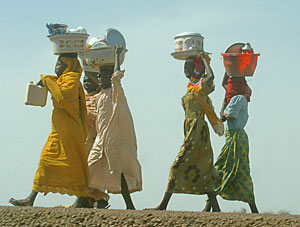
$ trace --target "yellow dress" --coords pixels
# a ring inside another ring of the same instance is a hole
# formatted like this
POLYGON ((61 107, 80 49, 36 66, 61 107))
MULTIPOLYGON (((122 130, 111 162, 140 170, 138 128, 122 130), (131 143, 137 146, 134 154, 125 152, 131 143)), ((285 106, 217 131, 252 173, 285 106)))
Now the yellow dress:
POLYGON ((84 92, 80 80, 82 70, 77 59, 73 58, 67 58, 63 57, 61 60, 69 66, 60 77, 44 75, 41 75, 42 82, 52 95, 54 109, 52 115, 52 129, 45 145, 42 151, 39 164, 38 169, 34 178, 32 190, 46 194, 50 192, 57 193, 80 196, 87 196, 89 172, 87 163, 84 143, 87 135, 87 113, 84 92))

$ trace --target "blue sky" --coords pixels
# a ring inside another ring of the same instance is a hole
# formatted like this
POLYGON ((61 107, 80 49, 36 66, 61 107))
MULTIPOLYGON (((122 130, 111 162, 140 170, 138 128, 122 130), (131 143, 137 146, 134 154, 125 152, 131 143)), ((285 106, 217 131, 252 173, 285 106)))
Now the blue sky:
MULTIPOLYGON (((0 178, 1 184, 0 205, 9 205, 7 201, 10 197, 23 198, 31 191, 32 181, 38 165, 40 153, 50 131, 50 125, 52 105, 50 98, 45 108, 24 106, 25 85, 30 81, 39 80, 39 74, 53 74, 57 56, 53 55, 50 42, 47 36, 46 23, 66 23, 71 28, 82 26, 86 28, 91 37, 103 36, 105 30, 110 27, 115 28, 122 32, 126 40, 128 51, 122 68, 126 70, 123 85, 134 120, 139 148, 138 153, 143 172, 144 190, 133 194, 133 201, 138 209, 156 206, 161 199, 166 187, 170 166, 178 152, 183 139, 183 126, 184 114, 181 104, 181 97, 185 94, 187 81, 183 73, 183 61, 174 60, 169 54, 174 51, 174 35, 187 31, 200 32, 204 37, 204 49, 212 54, 211 65, 215 75, 216 90, 211 96, 217 113, 219 112, 224 93, 221 83, 224 67, 220 53, 225 51, 228 46, 236 42, 251 42, 255 52, 261 52, 255 75, 247 80, 253 92, 249 108, 250 117, 246 128, 250 144, 250 164, 258 209, 263 212, 285 210, 295 214, 300 214, 300 197, 298 196, 300 168, 299 164, 300 155, 298 142, 300 124, 298 119, 299 107, 299 74, 298 70, 300 34, 300 2, 296 0, 284 1, 269 0, 245 1, 222 0, 160 1, 81 1, 77 0, 59 1, 16 1, 0 0, 1 28, 1 44, 0 61, 2 61, 0 99, 1 110, 0 127, 1 156, 0 163, 0 178)), ((205 196, 177 194, 172 197, 168 208, 174 210, 185 210, 200 211, 204 205, 205 196)), ((74 197, 51 194, 45 197, 41 194, 37 197, 35 205, 42 206, 68 205, 73 202, 74 197)), ((222 210, 227 212, 249 207, 244 203, 226 201, 218 198, 222 210)), ((210 130, 215 159, 218 155, 225 141, 224 137, 219 137, 210 130)), ((120 195, 113 195, 111 199, 111 209, 124 209, 124 203, 120 195)))

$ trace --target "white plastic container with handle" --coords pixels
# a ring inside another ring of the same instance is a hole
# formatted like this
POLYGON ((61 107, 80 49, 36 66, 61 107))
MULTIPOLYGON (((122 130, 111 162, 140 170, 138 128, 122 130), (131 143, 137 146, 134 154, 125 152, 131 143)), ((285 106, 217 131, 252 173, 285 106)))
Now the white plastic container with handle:
POLYGON ((42 87, 38 86, 36 82, 29 82, 27 85, 25 97, 25 103, 26 105, 39 106, 43 107, 46 105, 47 99, 48 90, 44 87, 42 87))

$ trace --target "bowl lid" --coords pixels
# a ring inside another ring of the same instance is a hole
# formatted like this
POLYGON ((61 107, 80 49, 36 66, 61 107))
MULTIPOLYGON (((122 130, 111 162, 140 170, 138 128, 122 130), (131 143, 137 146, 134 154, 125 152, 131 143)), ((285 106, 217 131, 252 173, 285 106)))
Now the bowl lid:
POLYGON ((260 53, 221 53, 221 56, 260 56, 260 53))
POLYGON ((200 33, 192 32, 183 32, 178 34, 177 34, 174 39, 179 38, 177 37, 190 36, 195 36, 199 37, 204 38, 200 33))
POLYGON ((107 47, 107 44, 101 40, 101 39, 97 37, 95 37, 91 38, 88 42, 88 45, 92 48, 90 49, 95 49, 103 47, 107 47))
POLYGON ((119 45, 123 47, 124 48, 126 48, 126 44, 125 39, 121 33, 117 30, 112 28, 110 28, 105 31, 104 39, 109 45, 114 46, 119 45))
POLYGON ((246 45, 243 43, 235 43, 231 45, 226 49, 225 53, 241 53, 242 48, 246 45))

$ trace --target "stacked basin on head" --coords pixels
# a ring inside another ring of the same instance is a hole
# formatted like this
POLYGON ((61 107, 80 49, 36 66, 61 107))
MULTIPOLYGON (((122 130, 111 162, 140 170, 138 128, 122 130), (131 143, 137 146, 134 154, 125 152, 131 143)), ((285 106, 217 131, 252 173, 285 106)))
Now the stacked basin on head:
POLYGON ((260 56, 260 53, 254 53, 249 43, 246 43, 241 49, 241 51, 235 51, 239 53, 231 53, 225 52, 227 53, 221 53, 221 56, 223 56, 223 60, 226 72, 228 76, 237 77, 248 77, 253 76, 257 64, 258 56, 260 56))
MULTIPOLYGON (((83 27, 79 27, 75 29, 68 29, 68 26, 64 24, 47 24, 48 32, 49 33, 48 37, 51 42, 53 53, 57 55, 68 53, 75 53, 79 54, 85 52, 86 43, 88 36, 87 31, 83 27)), ((38 86, 38 82, 34 82, 30 81, 27 85, 25 97, 25 105, 40 106, 42 107, 46 105, 47 100, 47 96, 48 90, 44 87, 38 86)))
POLYGON ((192 58, 196 56, 202 52, 204 52, 203 43, 204 38, 200 33, 190 32, 184 32, 177 35, 176 35, 174 39, 175 43, 175 52, 171 53, 171 54, 175 59, 182 60, 186 60, 190 58, 192 58))
POLYGON ((65 53, 77 53, 79 54, 84 52, 85 51, 86 43, 88 36, 87 31, 83 27, 79 27, 75 29, 68 29, 68 26, 63 24, 47 24, 49 34, 49 38, 51 42, 53 51, 55 55, 57 55, 65 53))
POLYGON ((120 45, 123 49, 120 55, 120 63, 121 65, 124 61, 126 51, 127 52, 125 39, 124 38, 122 34, 117 30, 112 28, 110 28, 105 31, 104 39, 98 38, 93 38, 89 40, 86 50, 83 55, 83 61, 85 61, 88 66, 95 70, 99 71, 100 67, 104 66, 113 65, 114 65, 115 61, 115 48, 120 45))

